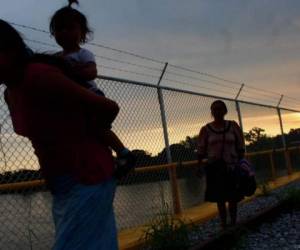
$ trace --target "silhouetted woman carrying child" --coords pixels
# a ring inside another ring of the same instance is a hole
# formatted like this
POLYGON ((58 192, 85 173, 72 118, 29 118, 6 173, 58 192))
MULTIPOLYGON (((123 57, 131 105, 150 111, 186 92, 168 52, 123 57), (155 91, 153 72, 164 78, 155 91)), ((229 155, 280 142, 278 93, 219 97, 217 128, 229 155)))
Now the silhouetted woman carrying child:
POLYGON ((86 120, 87 109, 92 116, 99 117, 97 129, 105 128, 115 120, 119 110, 118 105, 113 101, 103 96, 97 95, 82 87, 67 74, 57 59, 41 55, 36 55, 29 51, 21 37, 15 29, 5 21, 0 20, 0 82, 6 86, 4 94, 10 113, 14 130, 17 134, 28 138, 31 142, 40 165, 41 171, 52 194, 53 199, 52 204, 56 235, 53 250, 118 250, 117 233, 113 205, 116 183, 114 176, 114 162, 110 148, 90 132, 86 120))

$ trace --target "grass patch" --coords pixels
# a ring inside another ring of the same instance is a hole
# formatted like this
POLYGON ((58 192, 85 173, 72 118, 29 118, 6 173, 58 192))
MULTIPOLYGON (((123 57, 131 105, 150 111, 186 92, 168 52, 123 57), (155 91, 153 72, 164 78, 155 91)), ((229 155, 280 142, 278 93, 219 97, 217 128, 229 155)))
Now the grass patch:
POLYGON ((298 188, 288 188, 283 194, 282 200, 286 207, 291 209, 295 209, 299 210, 300 208, 300 189, 298 188))
POLYGON ((258 189, 259 189, 261 193, 260 195, 263 196, 269 196, 271 193, 271 188, 269 182, 270 181, 265 180, 267 181, 261 181, 258 185, 258 189))
POLYGON ((188 249, 192 246, 192 242, 191 235, 197 234, 198 226, 189 223, 189 225, 182 220, 178 218, 173 217, 168 208, 166 206, 152 221, 148 226, 144 234, 143 239, 146 243, 144 249, 151 250, 184 250, 188 249))

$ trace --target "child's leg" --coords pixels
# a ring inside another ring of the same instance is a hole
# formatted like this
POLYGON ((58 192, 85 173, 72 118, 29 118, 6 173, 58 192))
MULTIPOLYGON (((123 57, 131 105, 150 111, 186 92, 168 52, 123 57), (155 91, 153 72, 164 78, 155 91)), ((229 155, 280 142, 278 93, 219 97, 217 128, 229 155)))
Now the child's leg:
POLYGON ((114 177, 115 177, 119 180, 120 180, 128 175, 130 171, 134 169, 136 162, 136 158, 133 153, 126 148, 125 147, 121 141, 113 131, 109 130, 105 130, 102 137, 106 144, 107 145, 111 147, 117 154, 116 167, 114 177))

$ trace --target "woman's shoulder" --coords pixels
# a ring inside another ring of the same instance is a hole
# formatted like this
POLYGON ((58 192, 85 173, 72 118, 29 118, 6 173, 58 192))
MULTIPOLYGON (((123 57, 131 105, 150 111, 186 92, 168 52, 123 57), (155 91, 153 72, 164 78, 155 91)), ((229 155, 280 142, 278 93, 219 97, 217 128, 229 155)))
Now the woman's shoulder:
POLYGON ((28 64, 25 70, 25 77, 28 78, 33 78, 37 77, 41 78, 45 78, 50 74, 54 72, 59 72, 60 70, 59 68, 52 65, 40 62, 33 62, 28 64))
POLYGON ((44 63, 37 62, 33 62, 28 64, 25 69, 24 76, 22 81, 25 86, 26 84, 27 88, 29 88, 38 86, 42 86, 52 84, 54 78, 58 78, 63 75, 62 71, 57 67, 44 63))
POLYGON ((228 121, 230 125, 233 129, 239 129, 240 128, 237 122, 233 120, 231 120, 228 121))
POLYGON ((211 126, 212 123, 210 122, 208 123, 207 123, 203 125, 202 126, 200 130, 207 130, 208 127, 211 126))
POLYGON ((207 134, 209 129, 208 128, 208 127, 210 123, 208 123, 204 125, 200 128, 200 134, 205 135, 203 134, 207 134))
POLYGON ((53 65, 47 63, 41 62, 31 62, 33 63, 29 63, 26 68, 26 71, 32 74, 37 73, 41 72, 39 71, 45 72, 43 71, 54 70, 59 70, 59 68, 53 65))

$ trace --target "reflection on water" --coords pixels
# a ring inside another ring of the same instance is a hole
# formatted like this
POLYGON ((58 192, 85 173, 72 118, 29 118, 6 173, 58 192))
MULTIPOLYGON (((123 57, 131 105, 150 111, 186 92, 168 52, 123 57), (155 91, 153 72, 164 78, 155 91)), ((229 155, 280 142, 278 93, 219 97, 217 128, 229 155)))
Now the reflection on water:
MULTIPOLYGON (((169 208, 172 209, 172 200, 171 187, 169 181, 162 181, 164 182, 149 183, 145 184, 124 186, 119 187, 116 195, 115 208, 118 224, 118 228, 122 229, 146 223, 158 213, 160 212, 163 206, 164 202, 168 204, 169 208)), ((183 208, 187 208, 199 204, 203 201, 204 182, 195 177, 193 178, 178 179, 179 184, 180 196, 182 202, 183 208)))
MULTIPOLYGON (((22 195, 18 194, 10 195, 0 195, 0 250, 20 249, 25 250, 50 250, 53 242, 54 230, 51 214, 51 195, 47 192, 40 192, 29 195, 22 195)), ((147 223, 160 212, 164 203, 168 204, 170 209, 172 209, 171 189, 169 181, 157 182, 133 185, 119 186, 117 190, 114 206, 119 230, 147 223)), ((190 207, 199 204, 203 201, 203 194, 204 180, 192 176, 191 178, 179 179, 180 196, 184 208, 190 207)))
POLYGON ((17 249, 28 250, 34 249, 45 250, 51 249, 54 234, 50 208, 50 204, 51 198, 49 193, 42 192, 31 195, 0 195, 0 222, 1 226, 0 233, 0 249, 3 250, 17 249))

